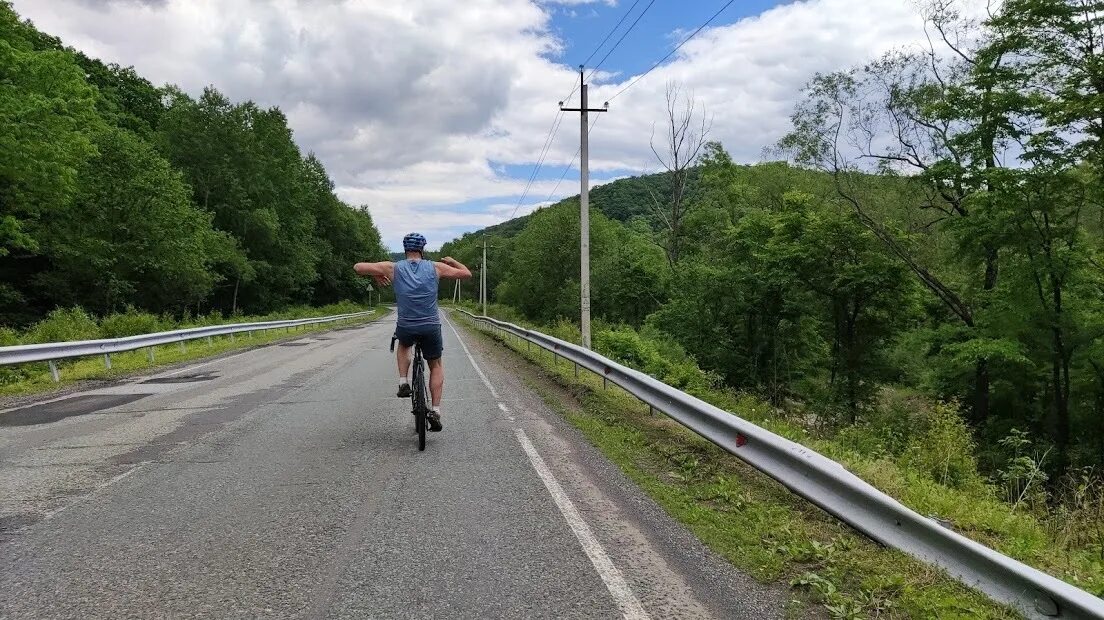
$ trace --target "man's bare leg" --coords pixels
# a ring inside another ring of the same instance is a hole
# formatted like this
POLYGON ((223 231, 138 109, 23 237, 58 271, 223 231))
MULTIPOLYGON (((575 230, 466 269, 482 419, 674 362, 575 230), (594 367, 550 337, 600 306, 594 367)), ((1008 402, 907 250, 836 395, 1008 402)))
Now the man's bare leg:
POLYGON ((443 362, 442 358, 427 361, 430 372, 430 389, 432 405, 433 409, 439 410, 441 403, 443 392, 444 375, 443 362))
POLYGON ((400 380, 408 380, 410 365, 411 367, 411 348, 413 347, 403 345, 399 342, 396 353, 398 371, 400 380))
POLYGON ((408 376, 411 363, 411 347, 402 345, 400 342, 396 352, 396 357, 399 376, 399 390, 397 396, 403 398, 410 396, 410 389, 408 376))

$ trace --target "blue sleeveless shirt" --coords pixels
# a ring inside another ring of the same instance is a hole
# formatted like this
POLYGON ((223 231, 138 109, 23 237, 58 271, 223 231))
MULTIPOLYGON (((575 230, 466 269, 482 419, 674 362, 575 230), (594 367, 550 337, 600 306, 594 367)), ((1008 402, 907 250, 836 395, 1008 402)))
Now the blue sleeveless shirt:
POLYGON ((402 327, 419 327, 440 325, 438 306, 438 278, 434 262, 427 260, 403 260, 394 263, 394 273, 393 284, 397 302, 398 312, 397 326, 402 327))

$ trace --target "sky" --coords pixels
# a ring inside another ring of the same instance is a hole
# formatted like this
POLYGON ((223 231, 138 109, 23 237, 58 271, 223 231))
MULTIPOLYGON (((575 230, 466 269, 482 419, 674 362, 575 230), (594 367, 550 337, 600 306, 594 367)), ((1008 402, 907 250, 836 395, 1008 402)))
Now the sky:
POLYGON ((156 84, 174 84, 197 97, 210 84, 234 99, 282 108, 304 152, 314 152, 327 168, 343 201, 369 207, 388 247, 397 249, 405 232, 423 232, 433 250, 452 238, 578 193, 579 115, 563 115, 545 160, 527 192, 526 187, 558 114, 558 104, 579 83, 578 66, 594 53, 589 66, 606 59, 589 81, 591 107, 612 100, 589 134, 591 184, 657 171, 658 165, 649 145, 654 126, 664 115, 666 85, 677 84, 712 121, 709 138, 720 141, 736 161, 750 163, 770 158, 765 151, 789 130, 789 117, 805 83, 816 73, 848 68, 895 49, 919 46, 925 41, 917 0, 735 0, 714 22, 664 63, 619 95, 614 96, 725 5, 723 0, 265 0, 13 0, 15 9, 43 30, 104 61, 132 67, 156 84), (625 18, 602 48, 598 44, 625 18))

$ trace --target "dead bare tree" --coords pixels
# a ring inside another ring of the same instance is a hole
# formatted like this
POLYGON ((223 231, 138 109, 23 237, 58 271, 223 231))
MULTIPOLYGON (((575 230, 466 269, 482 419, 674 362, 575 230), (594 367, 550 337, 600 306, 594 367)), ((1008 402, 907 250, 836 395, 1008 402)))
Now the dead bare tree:
POLYGON ((669 190, 666 196, 659 196, 652 192, 653 210, 665 228, 666 236, 664 248, 669 263, 672 267, 679 261, 683 221, 692 205, 685 201, 691 172, 706 142, 712 122, 696 102, 692 93, 683 98, 681 86, 669 81, 665 88, 666 102, 666 123, 664 141, 657 149, 654 123, 649 143, 652 151, 661 166, 666 170, 669 181, 669 190))

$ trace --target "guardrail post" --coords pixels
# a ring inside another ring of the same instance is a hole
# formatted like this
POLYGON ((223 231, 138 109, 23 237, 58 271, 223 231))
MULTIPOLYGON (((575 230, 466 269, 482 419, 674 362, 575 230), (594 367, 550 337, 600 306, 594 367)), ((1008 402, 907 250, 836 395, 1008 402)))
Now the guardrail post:
POLYGON ((579 373, 579 371, 578 362, 573 362, 574 368, 574 375, 577 380, 579 373))
POLYGON ((154 362, 154 351, 152 346, 148 347, 147 346, 148 356, 149 362, 152 363, 154 362))
POLYGON ((186 354, 186 345, 184 339, 179 342, 181 352, 186 354))
POLYGON ((608 385, 608 378, 603 373, 603 389, 607 389, 608 385))
POLYGON ((229 335, 231 342, 235 342, 235 340, 236 340, 233 332, 230 332, 229 335))
POLYGON ((210 345, 214 344, 211 336, 207 336, 207 343, 210 345))
POLYGON ((104 361, 106 369, 110 370, 112 367, 111 358, 109 353, 105 353, 104 356, 104 361))
POLYGON ((56 383, 60 382, 60 378, 58 369, 55 360, 49 360, 48 363, 53 381, 56 383))

